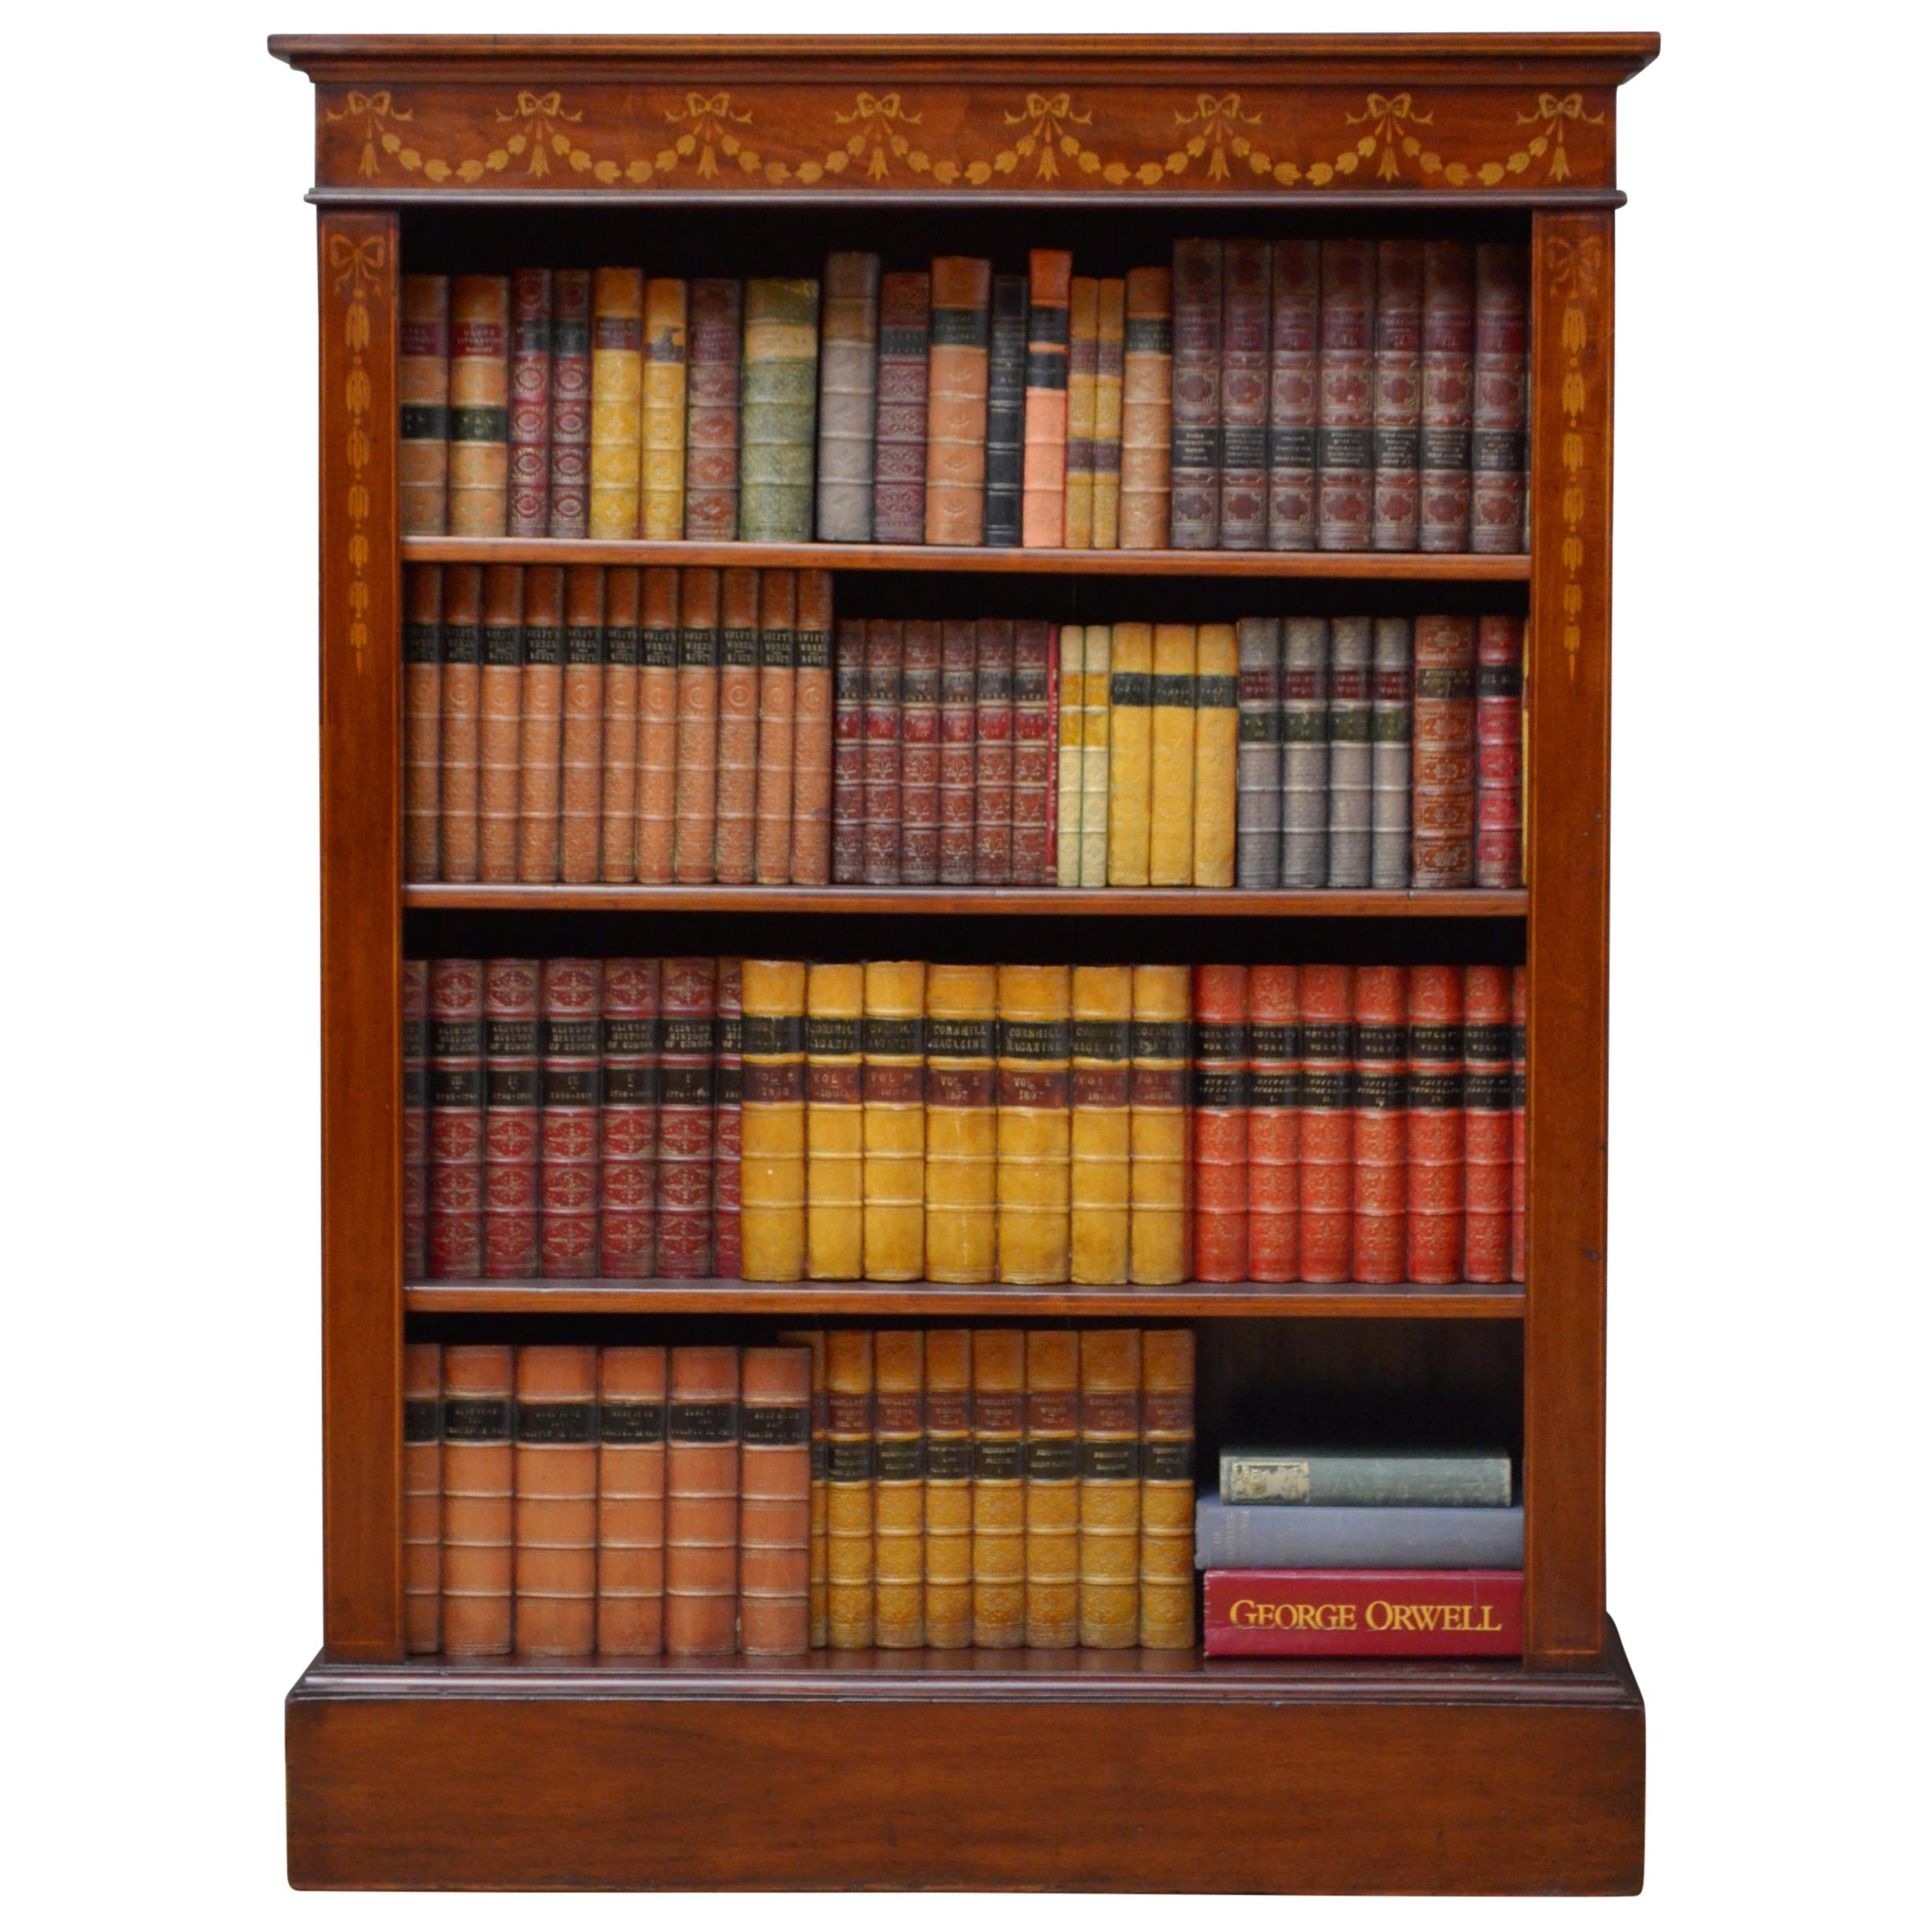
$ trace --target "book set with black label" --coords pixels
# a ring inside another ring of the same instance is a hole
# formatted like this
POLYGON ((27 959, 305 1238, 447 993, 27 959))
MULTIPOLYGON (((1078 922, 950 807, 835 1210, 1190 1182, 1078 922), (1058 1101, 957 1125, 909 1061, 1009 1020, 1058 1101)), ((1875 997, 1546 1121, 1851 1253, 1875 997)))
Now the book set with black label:
POLYGON ((270 49, 315 81, 321 365, 324 1643, 287 1703, 289 1870, 300 1886, 1624 1892, 1643 1878, 1644 1707, 1605 1606, 1603 1499, 1609 541, 1615 90, 1655 56, 1654 35, 987 39, 275 38, 270 49))

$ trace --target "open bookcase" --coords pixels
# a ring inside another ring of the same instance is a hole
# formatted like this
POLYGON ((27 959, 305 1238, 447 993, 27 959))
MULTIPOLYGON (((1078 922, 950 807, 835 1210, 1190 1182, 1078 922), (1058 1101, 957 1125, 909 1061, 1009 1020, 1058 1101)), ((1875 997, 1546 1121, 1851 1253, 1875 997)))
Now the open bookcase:
POLYGON ((956 1887, 1178 1890, 1626 1892, 1642 1882, 1644 1710, 1605 1604, 1603 1494, 1612 311, 1616 89, 1656 54, 1654 35, 804 39, 276 37, 270 50, 315 81, 319 303, 325 1563, 323 1647, 287 1702, 289 1863, 296 1885, 354 1887, 956 1887), (404 1264, 401 981, 405 957, 514 951, 998 959, 1471 960, 1528 969, 1527 1280, 1477 1288, 1189 1283, 1156 1289, 807 1282, 406 1280, 404 1264), (1300 1417, 1367 1412, 1387 1431, 1448 1415, 1512 1449, 1525 1509, 1525 1643, 1520 1662, 1207 1660, 1197 1650, 815 1650, 789 1659, 456 1662, 405 1655, 401 1539, 405 1337, 601 1340, 863 1318, 1058 1322, 1070 1316, 1191 1323, 1198 1333, 1201 1466, 1263 1393, 1300 1417), (403 566, 435 561, 819 567, 863 610, 888 592, 934 616, 1016 595, 1071 622, 1103 594, 1162 610, 1497 610, 1527 615, 1526 888, 1460 892, 405 884, 401 826, 403 566), (893 263, 1072 244, 1112 261, 1165 260, 1177 237, 1344 233, 1519 242, 1529 259, 1528 550, 1520 556, 403 538, 397 508, 398 275, 643 259, 694 274, 815 274, 827 249, 867 248, 893 263))

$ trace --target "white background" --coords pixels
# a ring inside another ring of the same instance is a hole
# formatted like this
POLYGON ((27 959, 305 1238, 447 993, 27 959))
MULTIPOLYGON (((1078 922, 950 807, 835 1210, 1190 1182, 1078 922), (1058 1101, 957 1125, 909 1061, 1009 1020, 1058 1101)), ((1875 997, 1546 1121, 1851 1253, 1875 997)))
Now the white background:
MULTIPOLYGON (((17 19, 6 65, 5 1759, 17 1779, 8 1892, 67 1923, 77 1908, 252 1925, 528 1925, 527 1902, 298 1899, 283 1888, 280 1698, 318 1642, 319 1621, 313 220, 308 84, 269 62, 269 29, 904 29, 935 24, 901 6, 39 6, 17 19)), ((1665 53, 1622 96, 1619 218, 1609 1597, 1650 1704, 1649 1889, 1621 1915, 1901 1910, 1908 1833, 1923 1828, 1926 71, 1900 13, 1681 6, 1173 8, 975 1, 975 28, 1662 28, 1665 53)), ((1490 1905, 1229 1902, 1218 1923, 1490 1923, 1490 1905)), ((557 1908, 604 1922, 749 1923, 735 1900, 557 1908)), ((886 1900, 799 1901, 794 1923, 903 1925, 886 1900)), ((941 1899, 918 1908, 938 1926, 983 1924, 989 1907, 941 1899)), ((1009 1902, 1001 1920, 1065 1923, 1066 1903, 1009 1902)), ((1119 1924, 1173 1923, 1168 1903, 1111 1908, 1119 1924)))

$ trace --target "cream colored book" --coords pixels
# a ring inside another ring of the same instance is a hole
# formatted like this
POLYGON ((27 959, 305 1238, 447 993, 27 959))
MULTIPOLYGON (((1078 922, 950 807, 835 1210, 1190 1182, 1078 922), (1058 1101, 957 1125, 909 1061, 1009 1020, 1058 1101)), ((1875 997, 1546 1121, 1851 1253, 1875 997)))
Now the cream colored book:
POLYGON ((1062 625, 1059 636, 1059 692, 1057 810, 1056 883, 1068 889, 1080 885, 1084 724, 1083 628, 1077 625, 1062 625))
POLYGON ((1099 888, 1108 885, 1112 636, 1110 626, 1085 626, 1081 725, 1080 836, 1077 882, 1083 887, 1099 888))

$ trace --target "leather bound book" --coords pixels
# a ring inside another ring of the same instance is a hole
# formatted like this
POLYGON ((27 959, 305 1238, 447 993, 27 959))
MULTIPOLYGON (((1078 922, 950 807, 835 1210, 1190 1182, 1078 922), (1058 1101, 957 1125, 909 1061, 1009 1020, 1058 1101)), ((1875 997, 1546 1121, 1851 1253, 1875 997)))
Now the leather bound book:
POLYGON ((1111 718, 1110 692, 1112 658, 1110 626, 1085 626, 1080 718, 1081 759, 1079 870, 1075 882, 1083 888, 1101 889, 1108 884, 1111 718))
POLYGON ((663 1648, 666 1550, 666 1479, 668 1376, 667 1351, 662 1346, 607 1346, 599 1351, 597 1650, 600 1656, 656 1656, 663 1648))
POLYGON ((739 1650, 747 1656, 800 1653, 809 1648, 811 1356, 805 1347, 752 1346, 743 1351, 739 1542, 739 1650))
POLYGON ((677 687, 677 763, 673 877, 681 884, 710 883, 715 875, 718 781, 721 576, 715 569, 692 569, 680 573, 677 687))
POLYGON ((927 1277, 936 1282, 978 1283, 994 1280, 997 1259, 997 1187, 996 968, 991 966, 934 964, 927 968, 925 1035, 925 1263, 927 1277))
POLYGON ((516 877, 524 883, 555 883, 561 860, 561 766, 564 724, 565 647, 562 569, 554 566, 531 566, 524 571, 522 714, 516 877))
POLYGON ((793 781, 797 729, 797 573, 787 569, 758 572, 758 684, 753 877, 759 885, 784 885, 790 882, 793 781))
POLYGON ((1400 965, 1364 965, 1354 973, 1355 1053, 1353 1082, 1353 1218, 1352 1278, 1358 1283, 1386 1285, 1404 1280, 1407 1259, 1408 1144, 1407 1039, 1409 998, 1407 971, 1400 965))
POLYGON ((1404 890, 1410 884, 1410 866, 1413 681, 1413 620, 1401 617, 1378 617, 1373 620, 1373 667, 1371 716, 1371 885, 1377 890, 1404 890))
POLYGON ((565 884, 591 883, 599 877, 603 819, 602 781, 605 719, 604 571, 596 565, 577 565, 565 573, 563 641, 563 717, 560 810, 559 875, 565 884))
POLYGON ((1249 1158, 1248 1115, 1248 968, 1199 964, 1192 968, 1192 1187, 1195 1277, 1205 1282, 1237 1282, 1248 1279, 1249 1158))
POLYGON ((513 278, 509 418, 509 497, 508 533, 512 537, 544 538, 548 533, 549 511, 553 278, 550 270, 531 268, 517 270, 513 278))
POLYGON ((1149 882, 1154 886, 1188 886, 1193 879, 1193 843, 1196 633, 1193 625, 1158 623, 1154 626, 1152 652, 1149 882))
POLYGON ((1153 627, 1143 622, 1127 622, 1112 626, 1110 674, 1110 732, 1107 883, 1113 886, 1145 886, 1150 883, 1153 694, 1153 627))
POLYGON ((1121 414, 1120 548, 1130 550, 1165 548, 1169 543, 1172 434, 1172 275, 1166 267, 1133 269, 1126 278, 1121 414))
POLYGON ((396 479, 399 524, 401 535, 441 535, 445 532, 448 505, 450 364, 450 284, 446 275, 405 274, 401 278, 397 372, 399 417, 396 479))
POLYGON ((1462 1280, 1464 1145, 1464 1087, 1463 971, 1460 967, 1418 965, 1410 968, 1407 1051, 1409 1065, 1406 1278, 1419 1285, 1441 1285, 1462 1280))
POLYGON ((405 1281, 423 1280, 427 1270, 427 1158, 429 1136, 428 1087, 428 962, 420 958, 405 958, 401 964, 403 1198, 403 1271, 405 1281))
POLYGON ((1378 245, 1374 436, 1375 472, 1371 547, 1378 551, 1410 551, 1417 548, 1419 528, 1423 243, 1415 240, 1387 239, 1378 245))
POLYGON ((977 686, 976 627, 971 619, 948 619, 942 621, 940 688, 938 800, 939 822, 938 883, 968 886, 974 882, 976 867, 976 722, 977 686))
POLYGON ((1020 1648, 1026 1639, 1025 1435, 1026 1331, 1016 1328, 976 1329, 972 1341, 973 1457, 972 1515, 972 1644, 979 1649, 1020 1648))
POLYGON ((1140 1556, 1140 1645, 1148 1649, 1185 1649, 1194 1642, 1194 1400, 1195 1382, 1195 1336, 1192 1329, 1143 1330, 1142 1336, 1140 1556))
POLYGON ((513 1281, 532 1279, 541 1274, 539 1155, 541 1145, 540 963, 531 959, 498 958, 487 961, 484 974, 484 1214, 483 1272, 488 1278, 513 1281))
POLYGON ((1281 625, 1279 618, 1242 618, 1236 626, 1237 645, 1237 725, 1235 884, 1246 889, 1273 889, 1281 879, 1282 780, 1281 689, 1281 625))
POLYGON ((975 883, 1005 886, 1013 878, 1015 626, 1010 619, 982 619, 978 622, 976 640, 975 883))
POLYGON ((655 958, 617 957, 604 961, 601 1028, 601 1106, 599 1122, 599 1276, 612 1280, 645 1279, 651 1275, 655 1258, 658 1035, 661 990, 661 963, 655 958))
POLYGON ((1309 964, 1302 968, 1301 1279, 1314 1283, 1339 1283, 1351 1278, 1353 1197, 1353 970, 1347 966, 1309 964))
POLYGON ((1261 550, 1267 536, 1269 472, 1267 445, 1270 383, 1270 340, 1271 293, 1269 244, 1260 241, 1229 241, 1224 244, 1220 397, 1220 543, 1226 550, 1261 550))
POLYGON ((865 968, 857 963, 815 963, 807 970, 805 1031, 807 1062, 807 1274, 812 1280, 856 1281, 863 1278, 863 1119, 861 1037, 865 968))
POLYGON ((448 530, 452 535, 490 537, 505 535, 508 518, 510 282, 507 276, 470 275, 455 278, 451 294, 450 438, 448 470, 448 530))
POLYGON ((821 323, 817 477, 817 535, 821 542, 870 542, 873 535, 874 453, 878 383, 880 262, 877 254, 834 251, 826 259, 821 323))
POLYGON ((541 1145, 542 1272, 546 1278, 584 1279, 595 1274, 599 1255, 599 1125, 601 1098, 601 1020, 602 961, 593 959, 559 957, 542 961, 540 1047, 543 1058, 541 1145))
POLYGON ((509 1347, 452 1344, 443 1354, 442 1549, 442 1650, 451 1657, 505 1655, 513 1647, 514 1601, 514 1350, 509 1347))
POLYGON ((882 543, 916 544, 924 541, 931 278, 923 272, 894 272, 882 276, 880 289, 877 411, 873 453, 873 539, 882 543))
POLYGON ((403 1350, 403 1409, 401 1561, 405 1650, 408 1654, 434 1654, 441 1649, 442 1446, 442 1350, 435 1344, 407 1343, 403 1350))
POLYGON ((741 1184, 741 1259, 744 1279, 787 1283, 804 1278, 806 1235, 804 1007, 807 969, 802 961, 746 959, 743 963, 743 1054, 741 1184))
POLYGON ((426 1158, 426 1224, 428 1279, 476 1279, 483 1274, 485 978, 483 962, 472 959, 440 959, 430 962, 427 974, 427 1143, 426 1158))
POLYGON ((1483 616, 1478 623, 1475 676, 1476 743, 1474 882, 1478 887, 1501 890, 1522 885, 1523 619, 1512 616, 1483 616))
POLYGON ((494 565, 482 573, 478 774, 478 875, 484 883, 512 883, 517 880, 520 841, 524 647, 523 624, 525 576, 520 566, 494 565))
POLYGON ((403 865, 405 881, 434 882, 438 876, 440 819, 442 569, 439 565, 408 565, 404 569, 403 672, 403 865))
POLYGON ((1371 849, 1373 621, 1367 616, 1337 616, 1330 621, 1328 736, 1329 791, 1328 885, 1333 888, 1363 889, 1370 883, 1371 849))
POLYGON ((639 884, 670 883, 675 842, 679 705, 679 573, 671 568, 651 568, 642 572, 636 801, 636 878, 639 884))
POLYGON ((1132 968, 1132 1071, 1130 1083, 1130 1281, 1139 1285, 1169 1285, 1187 1280, 1191 1269, 1188 1109, 1190 1049, 1190 975, 1187 966, 1138 965, 1132 968))
POLYGON ((1475 619, 1428 615, 1415 620, 1412 878, 1418 889, 1466 888, 1474 882, 1475 619))
POLYGON ((925 1644, 933 1649, 957 1650, 972 1643, 972 1471, 971 1331, 964 1329, 931 1329, 923 1333, 924 1438, 923 1621, 925 1644))
POLYGON ((1235 885, 1237 734, 1237 650, 1236 627, 1230 624, 1210 624, 1199 626, 1196 639, 1193 795, 1192 882, 1196 887, 1227 888, 1235 885))
POLYGON ((984 542, 992 546, 1018 547, 1021 543, 1025 433, 1028 277, 1016 274, 994 276, 991 285, 987 420, 984 542))
POLYGON ((1093 548, 1110 550, 1120 547, 1121 465, 1125 317, 1125 282, 1121 278, 1102 278, 1098 284, 1095 360, 1095 399, 1093 439, 1093 548))
POLYGON ((1220 396, 1223 291, 1223 244, 1218 241, 1186 240, 1176 242, 1173 256, 1170 544, 1175 549, 1214 549, 1219 546, 1220 396))
POLYGON ((828 1420, 826 1545, 828 1643, 836 1651, 871 1648, 875 1632, 875 1447, 874 1431, 875 1345, 871 1330, 834 1329, 826 1336, 828 1420))
POLYGON ((885 1330, 875 1333, 875 1642, 882 1649, 918 1648, 924 1645, 924 1581, 925 1423, 923 1395, 924 1337, 918 1330, 885 1330))
POLYGON ((1204 1655, 1210 1657, 1415 1657, 1491 1656, 1520 1660, 1523 1650, 1523 1576, 1520 1569, 1211 1568, 1204 1573, 1204 1655))
POLYGON ((863 1250, 864 1279, 876 1281, 917 1281, 923 1274, 925 965, 916 961, 868 962, 863 968, 863 1250))
POLYGON ((833 788, 832 578, 829 571, 801 569, 797 576, 796 717, 793 758, 791 882, 801 885, 824 885, 830 878, 833 788))
POLYGON ((1512 1157, 1512 1061, 1510 968, 1473 964, 1464 969, 1464 1279, 1471 1282, 1499 1284, 1509 1280, 1512 1157))
POLYGON ((598 1479, 597 1350, 589 1346, 539 1345, 517 1350, 515 1466, 515 1623, 517 1652, 537 1658, 590 1656, 595 1649, 597 1606, 598 1479))
POLYGON ((1080 1635, 1080 1333, 1072 1329, 1032 1330, 1026 1333, 1026 1428, 1024 1486, 1027 1648, 1064 1649, 1076 1646, 1080 1635))
POLYGON ((830 1404, 826 1378, 826 1330, 822 1330, 780 1331, 775 1338, 780 1345, 803 1347, 808 1352, 811 1392, 809 1484, 808 1644, 812 1650, 826 1648, 829 1638, 827 1542, 830 1404))
POLYGON ((745 284, 739 535, 744 541, 801 543, 811 540, 814 505, 813 476, 816 421, 819 284, 813 279, 763 278, 745 284))
POLYGON ((684 536, 685 441, 688 404, 688 289, 682 279, 654 278, 647 285, 644 337, 641 535, 653 541, 677 540, 684 536))
POLYGON ((683 536, 692 542, 729 542, 738 535, 740 399, 743 293, 740 282, 729 278, 699 278, 690 282, 685 441, 685 488, 683 536))
POLYGON ((1277 241, 1271 248, 1271 279, 1268 454, 1268 548, 1280 551, 1310 550, 1315 547, 1317 508, 1317 432, 1319 409, 1319 360, 1320 243, 1312 238, 1277 241))
POLYGON ((712 1274, 715 1069, 718 962, 713 958, 681 957, 662 961, 660 997, 658 1092, 657 1274, 666 1280, 702 1279, 712 1274))
POLYGON ((939 256, 932 263, 925 540, 928 544, 978 545, 983 539, 987 470, 987 358, 990 264, 984 259, 939 256))
POLYGON ((1139 1643, 1139 1551, 1141 1334, 1138 1329, 1088 1329, 1080 1331, 1080 1455, 1078 1554, 1078 1628, 1083 1648, 1132 1649, 1139 1643))
POLYGON ((865 855, 865 779, 867 758, 867 621, 860 617, 841 620, 835 632, 833 679, 834 729, 832 781, 831 879, 837 884, 858 884, 863 880, 865 855))
POLYGON ((908 620, 904 625, 901 723, 901 740, 900 882, 911 886, 938 882, 939 845, 939 714, 942 650, 942 625, 936 620, 908 620))
POLYGON ((1318 445, 1318 547, 1324 550, 1359 550, 1369 549, 1372 530, 1374 483, 1374 336, 1376 274, 1375 243, 1360 240, 1329 240, 1322 244, 1320 313, 1321 353, 1318 445))
POLYGON ((1435 554, 1468 550, 1470 539, 1471 464, 1475 385, 1475 263, 1471 245, 1460 241, 1432 240, 1424 244, 1423 401, 1421 420, 1421 503, 1419 549, 1435 554))
POLYGON ((1096 420, 1098 348, 1098 282, 1092 278, 1075 277, 1070 282, 1066 361, 1066 431, 1062 542, 1066 549, 1094 548, 1094 442, 1096 420))
POLYGON ((1280 1283, 1299 1279, 1300 1254, 1301 1065, 1300 1038, 1300 969, 1292 964, 1255 964, 1248 971, 1248 1279, 1280 1283))
POLYGON ((554 273, 550 377, 548 520, 545 534, 553 539, 581 539, 588 535, 592 375, 592 276, 588 270, 560 269, 554 273))
POLYGON ((1072 971, 1070 1059, 1070 1281, 1078 1285, 1117 1285, 1129 1279, 1130 1068, 1132 968, 1121 965, 1077 965, 1072 971))
POLYGON ((443 569, 441 656, 440 871, 447 882, 473 882, 479 878, 479 777, 481 689, 481 568, 472 565, 449 565, 443 569))
POLYGON ((1281 886, 1289 889, 1324 887, 1329 883, 1329 708, 1328 701, 1329 621, 1322 617, 1292 617, 1283 620, 1282 803, 1281 886))
POLYGON ((606 267, 594 271, 592 299, 589 534, 594 539, 632 539, 640 533, 643 430, 643 345, 645 279, 640 269, 606 267))
POLYGON ((759 729, 759 572, 750 569, 725 569, 722 574, 718 698, 715 878, 720 884, 750 884, 755 872, 759 729))
POLYGON ((1479 554, 1514 554, 1524 549, 1527 406, 1527 257, 1521 244, 1485 243, 1475 248, 1475 333, 1471 454, 1470 550, 1479 554))
POLYGON ((713 1274, 721 1281, 741 1279, 742 961, 734 957, 718 960, 714 1083, 713 1212, 714 1236, 713 1274))
POLYGON ((1048 849, 1052 834, 1050 817, 1054 792, 1053 707, 1050 690, 1054 645, 1053 626, 1043 621, 1022 618, 1013 625, 1012 836, 1011 881, 1019 886, 1049 883, 1048 849))
POLYGON ((1067 1281, 1069 1265, 1069 1150, 1071 974, 1068 966, 1001 965, 997 970, 998 1012, 998 1279, 1015 1285, 1054 1284, 1067 1281))
POLYGON ((687 1345, 669 1350, 666 1468, 664 1650, 670 1657, 731 1654, 737 1650, 740 1430, 739 1351, 733 1346, 687 1345))
POLYGON ((865 621, 862 774, 863 807, 860 878, 864 884, 893 886, 900 882, 902 750, 901 736, 903 628, 900 621, 873 618, 865 621))
POLYGON ((1526 1281, 1527 1213, 1527 1024, 1528 1015, 1526 968, 1517 965, 1511 968, 1511 1109, 1512 1112, 1509 1280, 1520 1285, 1526 1281))
POLYGON ((604 619, 602 633, 603 703, 599 876, 606 883, 630 883, 636 876, 638 718, 641 640, 641 576, 635 567, 616 567, 599 571, 604 584, 604 619))
POLYGON ((1058 632, 1058 668, 1054 883, 1063 888, 1076 887, 1080 882, 1084 710, 1084 627, 1062 625, 1058 632))

